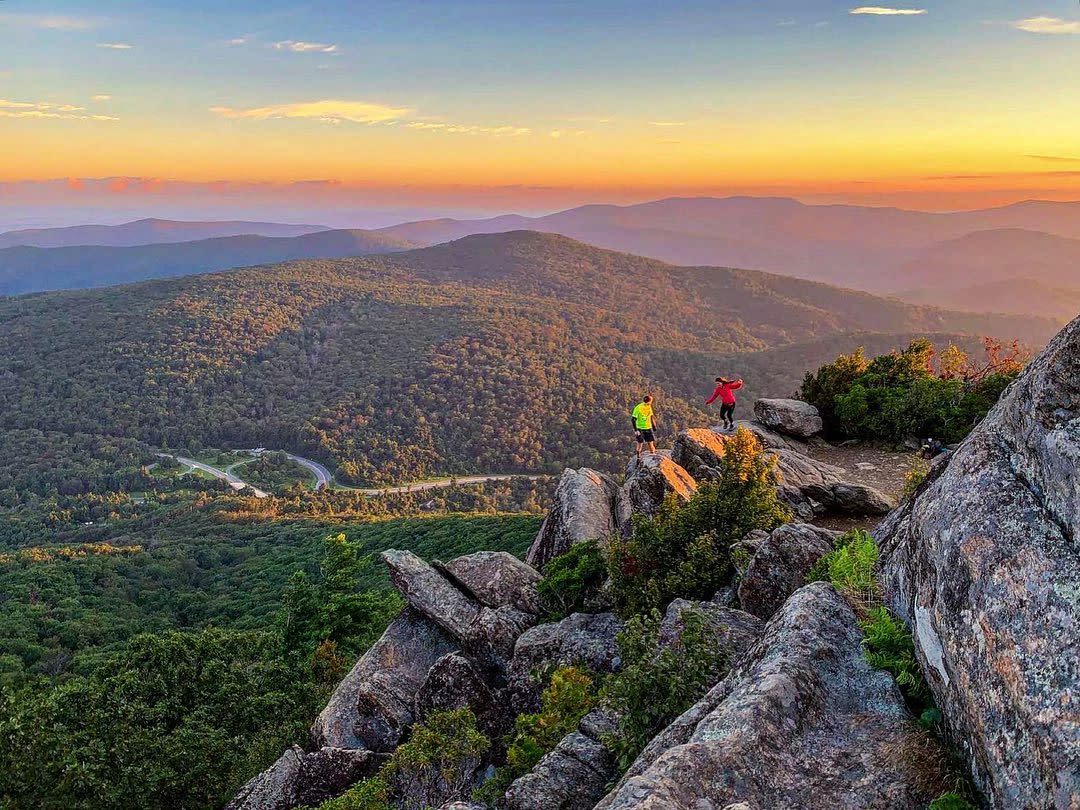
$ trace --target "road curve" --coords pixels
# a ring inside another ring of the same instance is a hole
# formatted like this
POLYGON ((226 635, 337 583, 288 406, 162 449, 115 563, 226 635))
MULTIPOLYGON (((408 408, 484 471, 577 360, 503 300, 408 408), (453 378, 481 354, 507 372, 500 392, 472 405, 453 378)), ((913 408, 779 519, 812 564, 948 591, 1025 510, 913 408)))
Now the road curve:
POLYGON ((248 484, 234 474, 218 468, 210 466, 193 459, 181 456, 164 453, 156 453, 159 458, 172 458, 180 463, 205 472, 228 483, 236 489, 249 488, 257 498, 263 498, 270 497, 268 493, 248 484))

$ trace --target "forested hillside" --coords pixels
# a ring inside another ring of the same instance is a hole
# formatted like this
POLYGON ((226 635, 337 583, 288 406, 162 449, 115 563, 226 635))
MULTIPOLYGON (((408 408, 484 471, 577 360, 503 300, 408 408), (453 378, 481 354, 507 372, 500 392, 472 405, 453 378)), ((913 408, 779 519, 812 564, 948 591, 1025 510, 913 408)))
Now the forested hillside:
MULTIPOLYGON (((1053 329, 1049 322, 1028 318, 949 313, 780 276, 716 268, 677 268, 643 258, 596 249, 557 236, 515 231, 391 256, 299 262, 103 290, 47 294, 0 301, 0 427, 4 432, 29 430, 133 439, 153 447, 262 446, 291 449, 325 460, 345 482, 383 483, 465 471, 559 471, 564 466, 619 467, 625 450, 627 411, 645 389, 658 393, 662 430, 709 420, 700 407, 712 378, 737 357, 854 333, 898 334, 897 345, 913 332, 983 333, 1040 343, 1053 329), (701 379, 673 373, 697 362, 701 379)), ((795 384, 808 364, 835 355, 833 348, 806 359, 798 350, 777 356, 795 384)), ((780 390, 751 381, 757 394, 789 394, 794 386, 780 390)))

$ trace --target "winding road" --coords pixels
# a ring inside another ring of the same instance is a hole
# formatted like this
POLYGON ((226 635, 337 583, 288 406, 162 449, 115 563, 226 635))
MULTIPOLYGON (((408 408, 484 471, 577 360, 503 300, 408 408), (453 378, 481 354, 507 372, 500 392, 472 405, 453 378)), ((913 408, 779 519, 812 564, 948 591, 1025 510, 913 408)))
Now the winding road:
MULTIPOLYGON (((329 469, 320 463, 288 452, 283 452, 286 457, 310 471, 316 479, 315 491, 333 487, 370 496, 389 494, 403 494, 447 488, 454 485, 466 485, 518 479, 539 480, 549 476, 536 474, 496 474, 463 476, 421 481, 383 488, 359 488, 335 483, 333 475, 329 469)), ((248 484, 230 470, 242 463, 225 470, 208 465, 190 458, 164 453, 157 453, 160 458, 172 458, 184 465, 200 470, 227 482, 238 491, 247 487, 258 498, 267 498, 270 494, 248 484)), ((255 456, 276 451, 262 448, 245 451, 255 456)))

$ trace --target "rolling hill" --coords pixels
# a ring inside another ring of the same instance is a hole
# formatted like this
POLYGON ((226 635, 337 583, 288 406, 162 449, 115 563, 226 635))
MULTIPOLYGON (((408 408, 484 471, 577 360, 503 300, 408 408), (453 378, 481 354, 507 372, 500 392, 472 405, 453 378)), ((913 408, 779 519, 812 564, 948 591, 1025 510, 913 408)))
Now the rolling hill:
POLYGON ((709 420, 700 405, 715 374, 744 356, 769 384, 748 377, 753 393, 786 395, 806 368, 872 338, 875 346, 899 345, 913 333, 989 334, 1041 343, 1055 330, 1050 320, 947 312, 810 282, 751 271, 706 267, 675 267, 650 259, 607 251, 551 234, 509 232, 394 254, 335 260, 306 260, 95 290, 48 293, 0 300, 0 431, 37 430, 141 440, 159 447, 266 446, 289 448, 331 463, 344 481, 381 483, 463 471, 558 471, 568 465, 614 469, 625 460, 628 408, 647 389, 658 393, 663 432, 709 420))
POLYGON ((241 235, 273 236, 278 237, 296 236, 328 229, 322 226, 240 221, 178 221, 148 218, 116 225, 84 225, 65 227, 23 229, 0 233, 0 248, 19 246, 46 247, 64 247, 90 245, 111 246, 131 246, 162 243, 172 243, 241 235))
POLYGON ((435 244, 471 234, 525 229, 557 233, 602 247, 645 255, 677 264, 701 264, 747 267, 880 292, 896 290, 892 277, 897 267, 915 259, 934 246, 981 230, 1033 229, 1064 238, 1080 238, 1080 203, 1029 202, 991 209, 950 213, 937 213, 847 205, 810 205, 788 198, 733 197, 729 198, 672 198, 631 206, 589 205, 541 217, 507 216, 471 221, 443 219, 402 224, 379 231, 420 244, 435 244))
POLYGON ((391 235, 359 230, 325 230, 298 236, 280 237, 244 235, 183 242, 127 246, 88 246, 44 248, 23 246, 0 249, 0 295, 15 295, 46 290, 100 287, 148 279, 169 277, 300 258, 331 258, 396 251, 412 247, 409 243, 391 235))

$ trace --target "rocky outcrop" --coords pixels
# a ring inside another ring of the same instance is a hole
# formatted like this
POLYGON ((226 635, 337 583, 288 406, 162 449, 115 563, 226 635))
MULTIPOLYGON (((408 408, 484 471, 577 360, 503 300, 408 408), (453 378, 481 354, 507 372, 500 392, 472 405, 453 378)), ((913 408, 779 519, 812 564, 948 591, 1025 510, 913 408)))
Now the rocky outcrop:
POLYGON ((381 555, 388 567, 391 580, 413 609, 427 618, 460 644, 467 651, 478 657, 487 665, 501 666, 509 659, 518 636, 535 623, 537 616, 507 605, 492 609, 479 603, 467 595, 451 581, 410 551, 388 550, 381 555))
POLYGON ((477 719, 477 728, 491 740, 499 740, 508 729, 505 707, 501 706, 499 697, 489 684, 482 671, 470 660, 458 651, 443 656, 432 666, 415 699, 414 715, 417 722, 422 722, 433 713, 464 708, 470 709, 477 719))
POLYGON ((901 752, 910 747, 912 727, 900 694, 890 676, 870 668, 862 652, 862 635, 849 605, 826 583, 814 583, 797 591, 765 628, 764 636, 719 684, 650 743, 613 791, 597 805, 597 810, 695 810, 726 807, 742 802, 752 808, 813 807, 877 809, 922 808, 932 797, 920 788, 927 775, 916 772, 901 752))
POLYGON ((375 774, 387 757, 370 751, 335 748, 325 748, 309 753, 294 745, 268 769, 250 780, 226 806, 226 810, 288 810, 300 806, 315 806, 346 791, 355 782, 375 774))
POLYGON ((603 795, 606 787, 613 775, 614 761, 602 742, 603 735, 615 731, 615 721, 597 709, 583 719, 578 730, 569 734, 528 773, 516 780, 498 803, 499 810, 590 810, 603 795))
POLYGON ((630 517, 636 515, 652 516, 656 513, 668 495, 673 494, 681 501, 688 501, 697 489, 697 482, 685 469, 664 454, 658 453, 644 453, 631 461, 628 467, 625 482, 620 492, 619 507, 620 528, 624 532, 628 530, 630 517))
POLYGON ((738 597, 743 610, 762 619, 768 619, 777 611, 789 596, 805 584, 807 574, 818 560, 833 549, 834 541, 841 533, 808 524, 792 523, 781 526, 754 544, 749 563, 738 582, 738 597))
POLYGON ((712 429, 685 429, 678 433, 672 447, 671 460, 683 468, 696 479, 700 479, 707 468, 715 467, 723 456, 728 436, 712 429))
POLYGON ((748 420, 738 420, 736 424, 736 430, 740 428, 746 429, 753 433, 764 449, 780 449, 802 451, 806 446, 806 442, 790 437, 786 437, 756 421, 748 420))
POLYGON ((533 676, 554 667, 575 665, 584 667, 595 673, 609 673, 618 669, 619 659, 616 638, 623 629, 623 623, 612 613, 591 614, 576 613, 558 622, 538 625, 519 636, 508 670, 509 684, 520 709, 527 710, 534 707, 539 696, 540 688, 533 676))
POLYGON ((609 476, 586 468, 577 470, 567 469, 561 476, 555 492, 552 506, 526 556, 527 563, 539 570, 551 559, 568 551, 573 544, 588 540, 605 540, 617 531, 616 510, 617 486, 609 476))
POLYGON ((431 667, 438 659, 458 646, 447 634, 415 611, 406 608, 389 626, 382 636, 357 662, 335 690, 312 728, 312 736, 316 746, 363 749, 384 752, 392 751, 413 721, 413 702, 431 667))
POLYGON ((433 566, 483 605, 492 608, 507 606, 536 615, 542 613, 537 593, 537 585, 541 577, 538 571, 507 552, 483 551, 456 558, 448 563, 435 562, 433 566))
POLYGON ((1080 808, 1080 632, 1080 548, 1077 544, 1080 512, 1080 328, 1079 319, 1066 327, 1007 391, 985 419, 915 495, 877 529, 881 573, 889 605, 911 625, 926 677, 959 745, 966 749, 988 802, 996 808, 1080 808))
POLYGON ((719 643, 729 662, 739 659, 761 636, 763 623, 760 619, 744 611, 725 607, 715 602, 704 602, 676 599, 670 603, 660 624, 658 642, 662 649, 680 644, 685 627, 685 614, 691 612, 702 618, 706 628, 719 643))
POLYGON ((796 451, 779 449, 772 451, 777 459, 777 469, 781 477, 778 491, 781 499, 793 509, 798 516, 804 519, 831 512, 839 512, 863 515, 885 515, 896 505, 894 500, 872 487, 847 480, 843 469, 817 460, 796 451))
POLYGON ((784 434, 804 438, 814 436, 822 431, 823 423, 817 408, 803 401, 791 399, 760 399, 755 402, 754 411, 758 421, 767 428, 772 429, 784 434))

